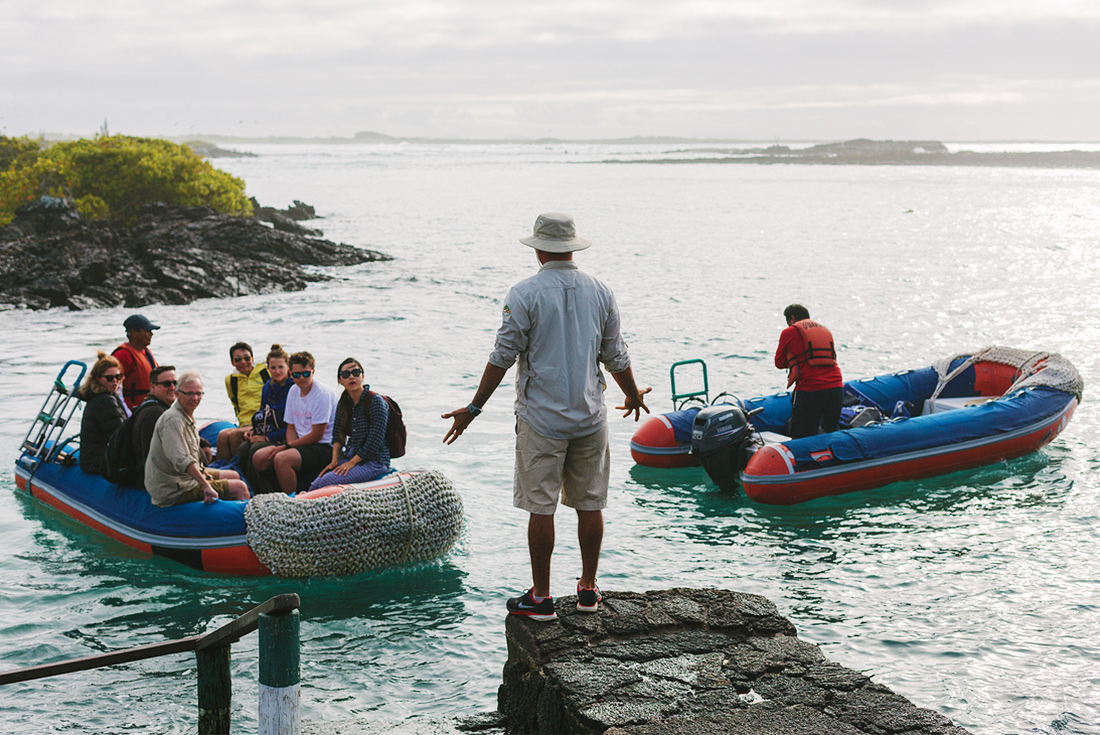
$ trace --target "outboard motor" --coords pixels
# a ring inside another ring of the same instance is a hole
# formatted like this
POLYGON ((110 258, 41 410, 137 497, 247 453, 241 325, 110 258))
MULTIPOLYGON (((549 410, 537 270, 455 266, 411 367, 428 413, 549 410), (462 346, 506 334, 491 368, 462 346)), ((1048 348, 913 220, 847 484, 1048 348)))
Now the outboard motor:
POLYGON ((754 447, 751 437, 753 429, 748 420, 748 414, 738 405, 712 405, 699 411, 693 422, 691 453, 698 457, 709 477, 724 491, 737 492, 739 483, 739 475, 746 465, 754 447))

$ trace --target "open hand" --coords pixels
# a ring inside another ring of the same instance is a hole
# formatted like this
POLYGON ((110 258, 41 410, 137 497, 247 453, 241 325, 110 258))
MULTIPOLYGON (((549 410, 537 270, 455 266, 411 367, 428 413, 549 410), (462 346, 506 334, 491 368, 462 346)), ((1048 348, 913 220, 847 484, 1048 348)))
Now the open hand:
POLYGON ((474 418, 465 406, 454 411, 448 413, 442 414, 441 418, 446 419, 453 418, 453 423, 442 441, 446 444, 451 444, 462 434, 467 426, 472 422, 474 418))
POLYGON ((623 406, 616 407, 616 410, 624 410, 623 418, 627 418, 633 411, 635 421, 640 420, 640 413, 643 409, 647 414, 650 412, 644 401, 644 396, 652 391, 651 387, 640 390, 633 396, 626 397, 623 406))

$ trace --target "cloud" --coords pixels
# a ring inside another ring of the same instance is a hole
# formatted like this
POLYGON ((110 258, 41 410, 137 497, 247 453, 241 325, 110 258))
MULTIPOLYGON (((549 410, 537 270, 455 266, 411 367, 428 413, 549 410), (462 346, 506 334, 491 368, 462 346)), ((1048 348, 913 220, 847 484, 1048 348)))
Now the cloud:
POLYGON ((867 0, 569 0, 523 3, 494 0, 313 1, 197 0, 183 5, 127 1, 17 0, 8 16, 0 63, 9 72, 0 83, 0 128, 11 131, 97 127, 105 116, 136 132, 167 134, 180 127, 229 132, 248 119, 270 134, 342 134, 394 124, 393 134, 428 135, 497 135, 528 136, 563 127, 584 137, 639 134, 771 136, 773 129, 823 124, 821 117, 805 117, 807 109, 830 115, 835 128, 860 124, 860 113, 873 108, 884 126, 919 114, 939 125, 966 107, 969 120, 992 121, 1012 108, 1017 119, 991 125, 989 135, 1040 137, 1065 128, 1070 114, 1083 135, 1100 112, 1092 79, 1100 17, 1100 3, 1065 1, 914 0, 905 4, 867 0))

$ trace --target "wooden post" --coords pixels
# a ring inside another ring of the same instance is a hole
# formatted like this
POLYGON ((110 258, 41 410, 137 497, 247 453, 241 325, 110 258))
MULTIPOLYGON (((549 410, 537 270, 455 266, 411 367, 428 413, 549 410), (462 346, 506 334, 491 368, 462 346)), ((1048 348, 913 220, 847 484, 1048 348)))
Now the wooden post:
POLYGON ((259 618, 259 735, 300 735, 300 693, 299 614, 297 608, 283 613, 260 613, 259 618))
POLYGON ((223 646, 196 651, 198 678, 198 694, 199 714, 198 731, 199 735, 218 735, 230 733, 231 706, 230 645, 223 646))

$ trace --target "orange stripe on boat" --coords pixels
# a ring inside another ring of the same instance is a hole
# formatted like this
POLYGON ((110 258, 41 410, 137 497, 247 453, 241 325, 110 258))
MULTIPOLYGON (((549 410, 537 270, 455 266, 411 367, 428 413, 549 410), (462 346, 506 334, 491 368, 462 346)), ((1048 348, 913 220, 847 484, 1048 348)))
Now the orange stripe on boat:
POLYGON ((810 476, 826 470, 809 470, 801 480, 783 458, 782 445, 765 447, 754 454, 741 478, 746 495, 757 502, 784 505, 805 502, 816 498, 875 488, 900 481, 930 477, 987 465, 993 462, 1025 456, 1047 445, 1065 428, 1077 405, 1076 399, 1070 401, 1066 410, 1034 430, 1019 436, 990 444, 894 462, 889 462, 861 468, 858 463, 841 467, 839 472, 810 476), (756 480, 772 477, 787 477, 790 481, 762 483, 756 480))
POLYGON ((237 547, 204 549, 201 554, 203 570, 215 573, 252 576, 263 576, 270 575, 271 571, 261 563, 252 549, 247 546, 235 546, 237 547))
POLYGON ((150 545, 119 533, 81 512, 32 483, 30 494, 35 498, 47 504, 68 516, 107 536, 135 549, 149 554, 153 553, 150 545))

